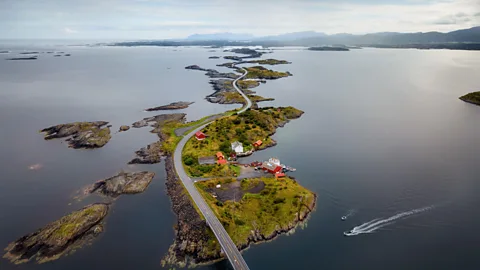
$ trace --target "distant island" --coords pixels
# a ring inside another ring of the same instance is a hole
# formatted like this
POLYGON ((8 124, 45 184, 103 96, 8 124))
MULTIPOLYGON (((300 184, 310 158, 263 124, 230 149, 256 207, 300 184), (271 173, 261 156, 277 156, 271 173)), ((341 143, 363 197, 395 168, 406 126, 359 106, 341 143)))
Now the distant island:
POLYGON ((480 91, 476 92, 469 93, 465 95, 460 97, 459 99, 472 104, 479 105, 480 107, 480 91))
POLYGON ((308 50, 313 51, 351 51, 347 48, 343 47, 335 47, 327 46, 323 46, 321 47, 309 47, 308 50))

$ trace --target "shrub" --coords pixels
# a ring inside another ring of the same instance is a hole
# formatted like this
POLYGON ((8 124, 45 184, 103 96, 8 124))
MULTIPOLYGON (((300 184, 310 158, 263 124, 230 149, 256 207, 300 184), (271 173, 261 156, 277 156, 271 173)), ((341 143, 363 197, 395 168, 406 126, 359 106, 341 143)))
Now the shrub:
POLYGON ((235 224, 239 226, 245 225, 245 222, 243 220, 239 219, 235 219, 235 224))
POLYGON ((287 199, 283 198, 277 198, 274 200, 274 204, 285 203, 285 200, 287 199))
POLYGON ((190 166, 194 164, 195 163, 195 159, 191 156, 184 156, 183 160, 185 165, 190 166))

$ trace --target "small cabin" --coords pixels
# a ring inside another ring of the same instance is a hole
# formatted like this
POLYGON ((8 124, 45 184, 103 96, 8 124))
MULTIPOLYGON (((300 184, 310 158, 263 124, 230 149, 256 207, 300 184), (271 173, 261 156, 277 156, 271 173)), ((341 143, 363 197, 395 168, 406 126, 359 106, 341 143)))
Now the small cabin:
POLYGON ((283 178, 286 176, 285 173, 281 172, 279 172, 275 174, 276 179, 283 178))
POLYGON ((257 148, 258 147, 262 145, 264 143, 260 140, 257 141, 252 145, 257 148))
POLYGON ((203 132, 199 131, 198 130, 195 134, 196 139, 199 140, 203 140, 207 137, 206 136, 203 132))

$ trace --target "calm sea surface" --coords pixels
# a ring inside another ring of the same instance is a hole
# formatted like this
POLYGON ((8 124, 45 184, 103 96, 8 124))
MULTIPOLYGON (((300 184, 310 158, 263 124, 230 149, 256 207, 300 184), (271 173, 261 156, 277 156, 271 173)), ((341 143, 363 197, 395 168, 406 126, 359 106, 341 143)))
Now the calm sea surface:
MULTIPOLYGON (((247 160, 259 160, 274 156, 286 164, 298 168, 294 175, 300 183, 318 194, 317 207, 304 229, 297 229, 294 235, 281 237, 272 242, 254 246, 243 254, 251 269, 480 269, 478 242, 480 243, 478 207, 480 203, 480 108, 457 99, 465 93, 480 90, 480 53, 462 51, 365 49, 346 52, 313 52, 290 48, 276 50, 264 57, 291 60, 291 65, 275 66, 274 70, 289 70, 295 76, 268 82, 255 89, 259 95, 277 99, 264 105, 285 106, 292 105, 307 112, 300 119, 293 121, 275 135, 278 146, 256 154, 247 160), (343 236, 343 232, 378 218, 380 222, 371 226, 372 232, 349 237, 343 236), (340 219, 349 212, 354 212, 345 222, 340 219), (429 209, 416 213, 410 211, 425 207, 429 209)), ((106 231, 90 246, 79 250, 73 255, 42 265, 31 263, 17 266, 0 259, 0 269, 159 269, 161 259, 172 242, 175 219, 164 189, 165 174, 163 165, 126 165, 136 150, 156 140, 147 127, 116 134, 105 147, 91 151, 69 149, 61 140, 44 141, 38 130, 52 125, 76 121, 110 121, 113 133, 121 126, 155 114, 143 112, 145 108, 177 101, 196 101, 186 112, 189 121, 239 106, 210 104, 203 98, 213 92, 203 72, 188 71, 183 68, 194 63, 211 69, 225 60, 209 60, 208 56, 227 54, 218 49, 215 53, 203 48, 145 48, 42 46, 5 44, 0 49, 12 50, 11 54, 0 54, 0 247, 82 206, 101 199, 93 197, 80 202, 72 198, 78 190, 100 179, 112 176, 120 170, 151 170, 158 174, 145 193, 120 197, 114 204, 106 220, 106 231), (50 54, 40 54, 37 61, 5 61, 23 51, 62 51, 73 54, 69 57, 54 57, 50 54), (32 164, 41 164, 40 170, 28 170, 32 164)), ((205 269, 224 269, 229 263, 220 262, 205 269)))

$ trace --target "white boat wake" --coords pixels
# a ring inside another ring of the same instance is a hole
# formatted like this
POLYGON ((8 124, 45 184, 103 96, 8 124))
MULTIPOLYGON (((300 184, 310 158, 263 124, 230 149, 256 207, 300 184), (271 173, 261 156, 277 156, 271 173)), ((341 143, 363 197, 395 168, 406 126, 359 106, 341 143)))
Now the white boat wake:
POLYGON ((352 230, 344 232, 344 236, 353 236, 367 233, 371 233, 383 227, 391 224, 395 222, 396 220, 427 211, 432 209, 436 206, 432 205, 433 206, 429 206, 408 211, 400 213, 388 218, 382 219, 378 218, 360 225, 353 228, 352 230))

